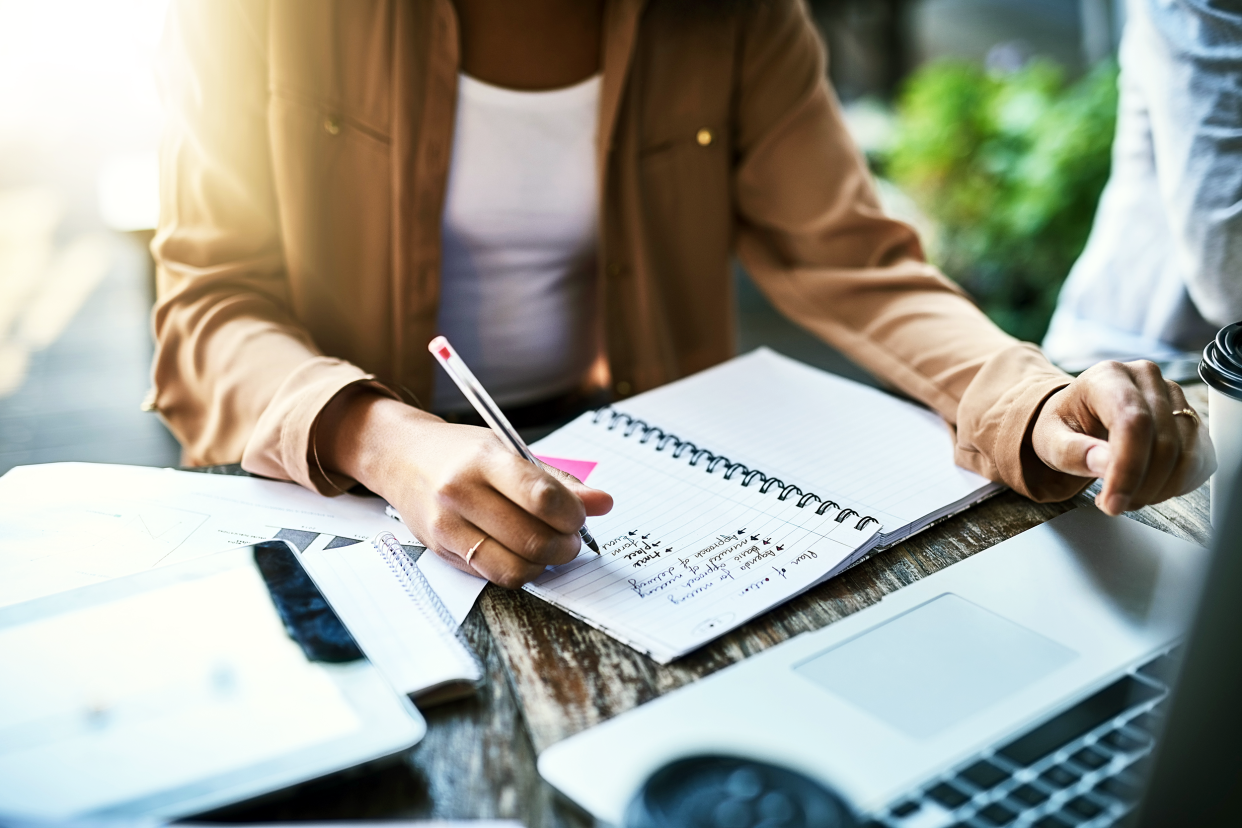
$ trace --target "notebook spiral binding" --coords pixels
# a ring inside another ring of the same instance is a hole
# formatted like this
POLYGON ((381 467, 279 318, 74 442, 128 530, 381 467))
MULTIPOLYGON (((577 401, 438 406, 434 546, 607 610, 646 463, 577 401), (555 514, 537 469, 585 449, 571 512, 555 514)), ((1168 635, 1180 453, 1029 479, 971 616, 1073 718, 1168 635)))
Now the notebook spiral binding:
POLYGON ((461 655, 470 662, 479 678, 483 676, 482 664, 460 631, 455 619, 439 598, 422 573, 406 553, 394 535, 385 531, 372 539, 372 545, 381 555, 414 604, 422 610, 430 610, 445 632, 453 637, 461 647, 461 655))
POLYGON ((797 486, 768 475, 694 444, 645 421, 607 406, 595 411, 592 422, 598 424, 607 417, 607 429, 612 431, 624 422, 623 436, 627 438, 641 430, 640 444, 646 444, 657 434, 656 451, 663 452, 669 445, 673 446, 672 458, 679 459, 689 451, 689 466, 697 466, 700 460, 707 459, 706 472, 711 475, 722 465, 725 469, 723 479, 730 480, 740 471, 742 487, 748 487, 756 480, 761 480, 760 493, 767 494, 771 489, 780 488, 778 500, 783 501, 794 495, 798 496, 796 507, 805 508, 811 501, 819 501, 816 515, 823 515, 829 509, 839 509, 840 513, 832 520, 841 524, 852 517, 860 517, 854 527, 860 531, 870 523, 881 523, 875 517, 862 515, 853 509, 843 508, 833 501, 824 499, 813 493, 805 492, 797 486))

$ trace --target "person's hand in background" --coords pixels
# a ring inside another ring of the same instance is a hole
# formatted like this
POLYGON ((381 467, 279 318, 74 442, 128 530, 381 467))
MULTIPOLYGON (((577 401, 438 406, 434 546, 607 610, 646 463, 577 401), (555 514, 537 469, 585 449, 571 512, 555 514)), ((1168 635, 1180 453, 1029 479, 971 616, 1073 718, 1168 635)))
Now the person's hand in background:
POLYGON ((1206 427, 1196 416, 1174 413, 1191 409, 1179 385, 1164 379, 1156 365, 1145 360, 1131 363, 1103 362, 1084 372, 1069 385, 1047 399, 1032 430, 1032 447, 1039 460, 1052 469, 1077 476, 1104 478, 1095 504, 1103 511, 1113 516, 1192 491, 1203 483, 1216 469, 1215 453, 1206 427))
POLYGON ((569 474, 546 466, 540 469, 505 449, 489 429, 451 424, 406 404, 365 391, 343 393, 321 414, 316 431, 316 451, 325 468, 351 476, 394 506, 417 538, 435 553, 459 568, 511 589, 536 578, 549 565, 563 564, 576 557, 582 544, 578 532, 588 516, 604 514, 612 508, 612 497, 606 493, 586 486, 569 474))

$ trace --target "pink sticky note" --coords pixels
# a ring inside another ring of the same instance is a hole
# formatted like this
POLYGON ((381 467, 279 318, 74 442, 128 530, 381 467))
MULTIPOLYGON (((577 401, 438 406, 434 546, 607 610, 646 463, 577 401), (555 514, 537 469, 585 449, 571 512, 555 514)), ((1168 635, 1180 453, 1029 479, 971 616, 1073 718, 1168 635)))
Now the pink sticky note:
POLYGON ((548 465, 568 473, 584 482, 596 466, 598 462, 592 461, 560 458, 536 455, 537 459, 548 465))

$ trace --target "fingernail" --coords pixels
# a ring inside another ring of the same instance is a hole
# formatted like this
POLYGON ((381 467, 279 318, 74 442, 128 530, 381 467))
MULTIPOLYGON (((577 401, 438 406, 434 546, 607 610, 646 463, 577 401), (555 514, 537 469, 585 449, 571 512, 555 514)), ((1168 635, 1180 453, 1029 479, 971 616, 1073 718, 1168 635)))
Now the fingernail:
POLYGON ((1097 476, 1103 476, 1107 471, 1111 458, 1111 452, 1107 444, 1100 444, 1090 448, 1086 454, 1086 464, 1090 472, 1097 476))
POLYGON ((1130 498, 1126 496, 1118 494, 1114 494, 1109 499, 1110 512, 1114 514, 1119 515, 1127 510, 1130 502, 1130 498))

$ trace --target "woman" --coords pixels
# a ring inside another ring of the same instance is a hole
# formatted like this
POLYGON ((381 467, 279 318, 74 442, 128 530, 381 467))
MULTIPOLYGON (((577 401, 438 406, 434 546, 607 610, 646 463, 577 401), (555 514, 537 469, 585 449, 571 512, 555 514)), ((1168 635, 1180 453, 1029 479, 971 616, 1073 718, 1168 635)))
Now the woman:
POLYGON ((924 259, 912 230, 883 216, 826 81, 822 45, 798 0, 524 0, 275 0, 243 3, 205 0, 175 5, 169 22, 164 80, 170 120, 162 154, 162 220, 153 248, 159 264, 154 402, 195 463, 241 461, 246 469, 330 494, 360 482, 395 505, 420 539, 447 559, 512 588, 576 554, 583 517, 610 509, 609 495, 517 461, 482 428, 448 423, 426 409, 458 409, 424 346, 437 331, 447 333, 487 383, 503 382, 502 405, 552 413, 603 387, 621 399, 729 358, 733 341, 729 263, 735 252, 778 308, 894 386, 935 408, 955 429, 957 462, 1039 500, 1063 499, 1104 476, 1099 504, 1112 514, 1181 493, 1201 483, 1213 466, 1210 444, 1179 390, 1148 364, 1107 365, 1074 380, 1051 367, 1036 347, 1003 335, 924 259))

